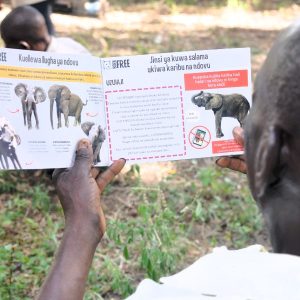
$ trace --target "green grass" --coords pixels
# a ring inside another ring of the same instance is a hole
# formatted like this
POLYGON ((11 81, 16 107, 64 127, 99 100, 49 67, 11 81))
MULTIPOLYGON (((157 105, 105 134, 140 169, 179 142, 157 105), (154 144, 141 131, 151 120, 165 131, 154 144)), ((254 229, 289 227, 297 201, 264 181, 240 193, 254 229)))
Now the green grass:
MULTIPOLYGON (((139 177, 140 166, 134 166, 125 176, 122 184, 111 185, 103 198, 117 195, 124 198, 118 205, 119 214, 114 215, 114 211, 106 211, 108 220, 107 233, 97 250, 88 281, 85 299, 121 299, 132 293, 140 280, 147 277, 157 281, 162 276, 176 272, 215 246, 226 245, 230 248, 239 248, 254 243, 262 231, 261 219, 256 206, 248 191, 247 184, 243 176, 233 176, 231 171, 218 170, 214 167, 199 167, 191 162, 189 171, 195 176, 192 178, 177 166, 178 171, 155 186, 145 186, 139 177)), ((17 175, 12 179, 11 173, 0 173, 2 194, 0 216, 1 229, 0 234, 1 243, 0 248, 0 289, 1 299, 32 299, 45 277, 62 234, 63 226, 63 216, 58 204, 54 203, 48 192, 48 188, 43 181, 28 188, 31 183, 25 177, 20 180, 17 175)))

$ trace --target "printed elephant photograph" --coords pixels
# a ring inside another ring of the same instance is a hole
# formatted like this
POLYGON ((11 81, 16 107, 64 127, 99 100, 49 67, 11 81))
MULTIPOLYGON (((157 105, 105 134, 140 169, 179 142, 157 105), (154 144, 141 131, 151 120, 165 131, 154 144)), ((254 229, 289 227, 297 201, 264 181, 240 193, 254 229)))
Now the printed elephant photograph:
POLYGON ((9 160, 7 159, 10 159, 14 169, 22 169, 22 168, 16 153, 16 147, 21 144, 21 140, 20 136, 16 134, 14 129, 11 125, 4 117, 0 117, 0 162, 2 169, 9 169, 10 167, 9 160))
POLYGON ((105 132, 101 127, 101 126, 96 124, 93 122, 84 122, 81 126, 81 127, 83 131, 88 137, 92 144, 93 152, 93 162, 95 165, 101 162, 100 157, 100 152, 102 145, 106 138, 105 133, 105 132))
POLYGON ((32 113, 34 114, 36 125, 35 124, 36 129, 39 129, 39 122, 37 110, 37 104, 38 104, 45 101, 46 97, 46 93, 44 91, 41 87, 31 87, 23 83, 18 83, 20 84, 16 85, 14 90, 16 95, 20 98, 22 106, 23 117, 24 121, 24 126, 28 125, 28 129, 32 129, 32 120, 31 122, 32 113))
POLYGON ((65 122, 65 127, 69 127, 69 117, 74 117, 74 126, 81 125, 81 115, 83 107, 87 104, 87 100, 85 104, 78 95, 71 93, 71 90, 67 86, 63 85, 54 85, 49 88, 48 92, 48 96, 50 100, 50 116, 51 126, 54 130, 53 121, 53 112, 54 100, 56 104, 57 124, 57 128, 62 128, 61 118, 61 114, 63 114, 65 122))
POLYGON ((227 95, 211 93, 200 91, 198 94, 194 95, 191 99, 192 102, 199 107, 203 107, 207 110, 212 110, 215 116, 215 121, 216 137, 220 138, 224 136, 221 126, 223 116, 224 117, 229 117, 237 119, 241 127, 244 127, 246 117, 250 109, 250 105, 247 99, 243 95, 239 94, 231 94, 227 95))

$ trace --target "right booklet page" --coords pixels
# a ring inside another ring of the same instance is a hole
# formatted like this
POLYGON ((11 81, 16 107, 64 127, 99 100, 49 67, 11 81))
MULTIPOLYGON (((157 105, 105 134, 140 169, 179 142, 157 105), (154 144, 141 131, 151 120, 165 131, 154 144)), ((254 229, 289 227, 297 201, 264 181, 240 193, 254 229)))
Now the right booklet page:
POLYGON ((110 162, 120 158, 126 158, 129 162, 174 160, 236 154, 242 153, 243 149, 233 141, 232 128, 238 126, 243 126, 251 104, 251 73, 250 48, 239 48, 237 49, 222 49, 145 55, 102 59, 103 84, 104 88, 109 156, 110 162))

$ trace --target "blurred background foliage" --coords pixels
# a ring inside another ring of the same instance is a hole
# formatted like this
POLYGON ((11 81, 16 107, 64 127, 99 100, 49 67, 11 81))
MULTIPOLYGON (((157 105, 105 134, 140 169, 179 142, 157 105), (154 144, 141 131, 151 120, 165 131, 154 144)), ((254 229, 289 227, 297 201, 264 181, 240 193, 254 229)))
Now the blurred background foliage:
MULTIPOLYGON (((110 185, 103 195, 103 202, 108 221, 107 232, 97 251, 89 277, 85 299, 121 299, 131 294, 140 280, 147 277, 155 280, 179 270, 216 246, 225 245, 230 248, 238 248, 259 242, 267 244, 263 230, 260 215, 247 187, 246 178, 237 174, 230 174, 225 170, 217 169, 213 166, 205 165, 199 160, 191 160, 173 169, 167 177, 153 185, 146 184, 141 180, 140 166, 134 165, 110 185)), ((0 250, 0 291, 1 299, 32 299, 46 276, 63 231, 63 214, 48 175, 39 175, 38 179, 32 171, 29 179, 27 172, 2 172, 0 174, 1 187, 0 234, 1 243, 0 250)))

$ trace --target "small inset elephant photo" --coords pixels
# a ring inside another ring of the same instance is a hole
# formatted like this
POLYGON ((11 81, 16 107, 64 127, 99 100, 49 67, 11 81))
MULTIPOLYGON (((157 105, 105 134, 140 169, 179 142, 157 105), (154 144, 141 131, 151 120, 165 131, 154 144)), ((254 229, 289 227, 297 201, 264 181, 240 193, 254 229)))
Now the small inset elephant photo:
POLYGON ((67 86, 63 85, 54 85, 49 88, 48 92, 48 96, 50 100, 50 116, 51 126, 54 130, 53 123, 53 110, 54 100, 56 103, 57 123, 57 128, 62 127, 61 120, 61 114, 64 114, 65 126, 69 128, 69 116, 74 117, 74 126, 81 125, 81 114, 83 107, 87 102, 84 104, 80 97, 78 95, 71 93, 71 90, 67 86))
POLYGON ((92 144, 93 154, 93 162, 95 165, 100 162, 101 162, 100 157, 100 152, 102 145, 106 138, 105 133, 105 132, 101 127, 101 126, 94 123, 95 122, 91 122, 87 121, 89 122, 84 122, 81 126, 81 127, 83 131, 88 137, 92 144))
POLYGON ((2 169, 9 169, 9 158, 15 170, 16 169, 22 169, 22 168, 16 153, 16 147, 21 144, 21 140, 20 136, 16 134, 14 129, 8 121, 4 117, 0 117, 0 161, 2 169))
POLYGON ((31 87, 23 83, 19 83, 21 84, 16 85, 14 90, 16 95, 20 98, 22 106, 23 115, 24 121, 24 126, 26 126, 26 122, 27 120, 28 129, 31 129, 32 127, 31 117, 33 112, 35 118, 36 126, 35 124, 36 129, 39 129, 39 123, 37 109, 37 104, 45 101, 46 97, 46 93, 44 91, 41 87, 31 87))
POLYGON ((237 94, 221 95, 223 94, 208 93, 201 90, 198 94, 194 95, 191 99, 192 102, 199 107, 203 107, 207 110, 212 110, 215 116, 216 137, 220 138, 224 136, 221 127, 222 117, 229 117, 237 119, 241 127, 243 127, 245 122, 246 117, 250 108, 250 105, 248 101, 243 95, 237 94))

